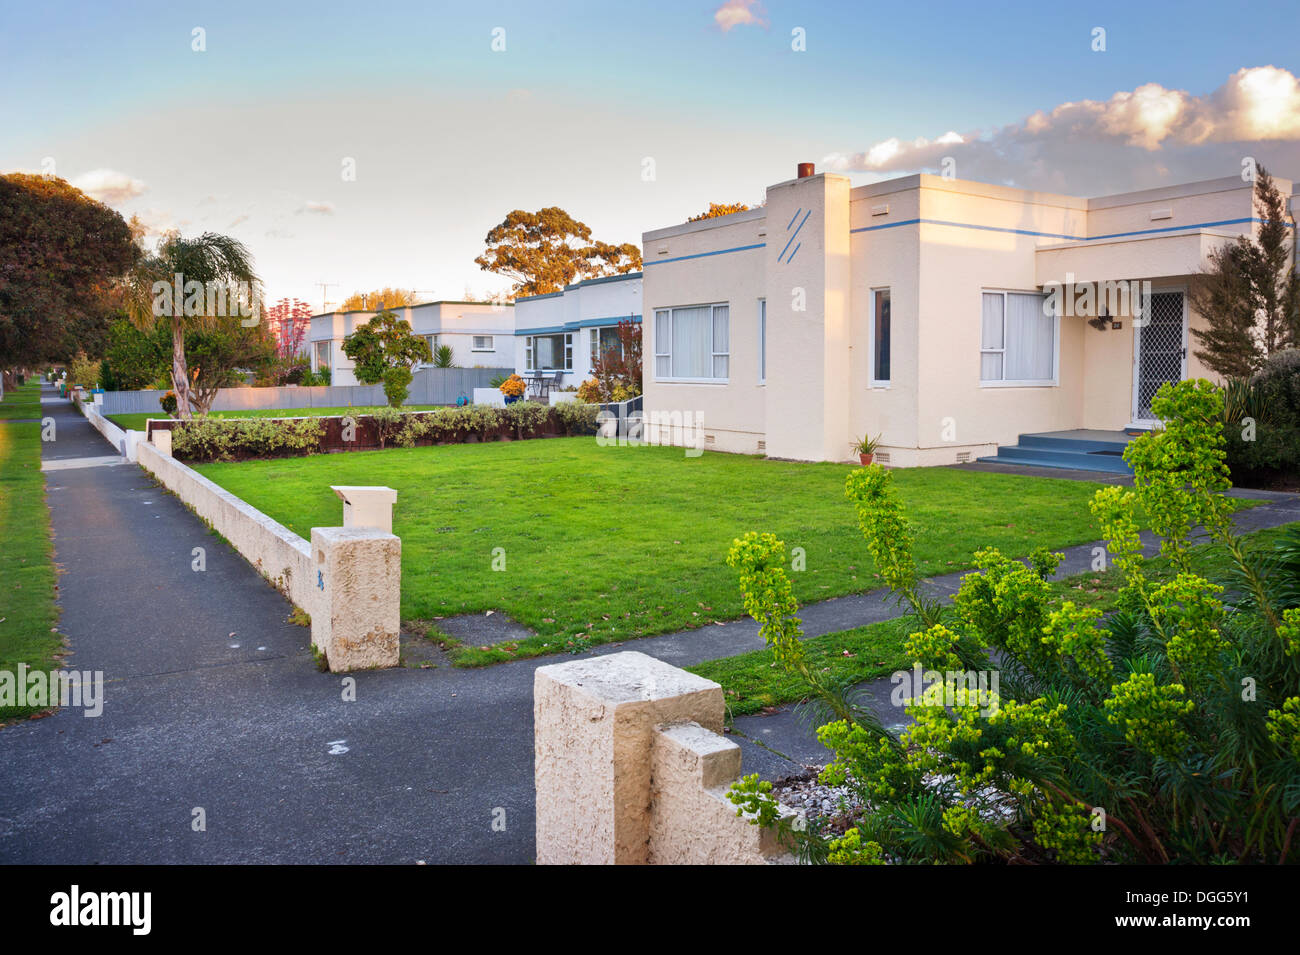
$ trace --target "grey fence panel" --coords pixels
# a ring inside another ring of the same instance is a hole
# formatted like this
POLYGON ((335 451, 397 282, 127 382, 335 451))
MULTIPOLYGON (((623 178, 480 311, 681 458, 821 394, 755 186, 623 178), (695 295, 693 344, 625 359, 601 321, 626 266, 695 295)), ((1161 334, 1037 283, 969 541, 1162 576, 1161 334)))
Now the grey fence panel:
MULTIPOLYGON (((381 385, 338 385, 338 386, 237 388, 221 389, 211 406, 213 411, 231 411, 273 409, 298 410, 314 408, 382 405, 387 402, 381 385)), ((414 405, 453 405, 461 395, 471 399, 475 387, 488 387, 495 376, 512 374, 512 368, 428 368, 415 372, 406 404, 414 405)), ((163 416, 159 402, 165 391, 161 390, 106 391, 103 401, 103 414, 152 413, 163 416)))

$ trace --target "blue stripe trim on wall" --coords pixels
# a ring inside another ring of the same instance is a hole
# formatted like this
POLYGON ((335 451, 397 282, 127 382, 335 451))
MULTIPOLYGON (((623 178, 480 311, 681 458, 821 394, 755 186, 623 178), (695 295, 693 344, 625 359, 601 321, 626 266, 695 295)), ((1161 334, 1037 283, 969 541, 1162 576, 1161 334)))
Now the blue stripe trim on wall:
POLYGON ((764 243, 756 244, 698 253, 644 263, 643 267, 655 266, 668 263, 724 254, 766 248, 764 243))
MULTIPOLYGON (((850 229, 851 234, 921 224, 981 230, 1083 242, 1096 241, 1184 231, 1230 225, 1253 224, 1262 224, 1263 220, 1250 217, 1224 220, 1092 236, 1081 236, 1041 232, 1030 230, 949 221, 918 218, 872 226, 850 229)), ((1286 223, 1290 229, 1292 224, 1286 223)))

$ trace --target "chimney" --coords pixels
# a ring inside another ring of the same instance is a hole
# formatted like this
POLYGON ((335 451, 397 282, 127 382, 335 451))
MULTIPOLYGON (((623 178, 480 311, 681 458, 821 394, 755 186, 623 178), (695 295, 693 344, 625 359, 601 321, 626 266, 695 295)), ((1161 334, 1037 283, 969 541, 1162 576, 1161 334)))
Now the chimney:
POLYGON ((797 178, 805 178, 812 177, 815 173, 815 167, 814 163, 808 162, 798 163, 797 170, 797 178))

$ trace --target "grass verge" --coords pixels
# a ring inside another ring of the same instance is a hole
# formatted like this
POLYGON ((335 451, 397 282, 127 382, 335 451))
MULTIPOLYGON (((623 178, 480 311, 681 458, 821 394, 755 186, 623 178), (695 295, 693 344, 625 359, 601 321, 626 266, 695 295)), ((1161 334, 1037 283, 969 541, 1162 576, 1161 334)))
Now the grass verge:
MULTIPOLYGON (((21 662, 34 669, 48 670, 55 666, 63 640, 53 629, 57 621, 56 584, 49 516, 44 497, 44 483, 40 468, 40 426, 36 423, 0 422, 0 671, 16 673, 21 662)), ((0 706, 0 721, 30 715, 39 709, 32 707, 0 706)))

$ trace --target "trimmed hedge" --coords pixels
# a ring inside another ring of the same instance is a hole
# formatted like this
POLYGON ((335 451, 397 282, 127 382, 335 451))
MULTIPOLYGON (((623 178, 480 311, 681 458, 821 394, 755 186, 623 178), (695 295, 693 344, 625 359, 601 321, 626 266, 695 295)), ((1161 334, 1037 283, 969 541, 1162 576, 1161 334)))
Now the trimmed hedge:
POLYGON ((1230 381, 1225 388, 1225 430, 1227 462, 1235 484, 1255 487, 1300 482, 1300 350, 1291 349, 1282 351, 1271 357, 1260 371, 1248 381, 1230 381), (1253 435, 1242 424, 1248 417, 1256 422, 1253 435))
POLYGON ((173 453, 178 459, 195 462, 297 456, 338 451, 503 440, 565 435, 594 435, 600 406, 575 402, 564 403, 553 407, 530 402, 515 402, 503 408, 478 405, 440 408, 430 412, 403 412, 388 407, 366 415, 284 419, 262 418, 253 419, 205 418, 170 423, 173 453))

